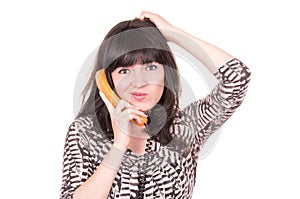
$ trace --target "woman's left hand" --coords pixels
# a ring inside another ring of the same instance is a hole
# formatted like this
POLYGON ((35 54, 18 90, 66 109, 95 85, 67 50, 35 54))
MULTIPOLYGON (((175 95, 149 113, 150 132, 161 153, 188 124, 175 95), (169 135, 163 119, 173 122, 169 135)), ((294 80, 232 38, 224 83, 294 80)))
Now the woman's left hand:
POLYGON ((157 14, 146 11, 142 11, 141 16, 140 14, 140 19, 143 20, 146 18, 147 18, 157 26, 157 27, 167 39, 168 40, 170 41, 172 39, 167 35, 170 35, 166 33, 169 31, 173 31, 177 32, 177 28, 172 25, 159 15, 157 14))

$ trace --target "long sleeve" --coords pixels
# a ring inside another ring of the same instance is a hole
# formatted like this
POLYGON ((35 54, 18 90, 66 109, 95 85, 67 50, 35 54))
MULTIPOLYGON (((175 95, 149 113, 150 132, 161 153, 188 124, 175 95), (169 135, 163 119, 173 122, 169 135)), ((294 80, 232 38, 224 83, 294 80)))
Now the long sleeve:
POLYGON ((63 164, 63 170, 62 183, 60 199, 69 199, 73 198, 73 194, 77 187, 81 185, 83 182, 87 180, 89 172, 88 170, 89 166, 89 151, 87 146, 87 142, 80 132, 79 123, 74 121, 69 128, 66 138, 65 143, 64 149, 63 164))
POLYGON ((217 72, 214 74, 219 81, 217 85, 210 93, 210 94, 203 99, 195 101, 189 105, 183 110, 182 119, 186 123, 185 127, 186 126, 192 133, 195 145, 202 146, 211 134, 215 132, 230 117, 242 103, 246 93, 250 79, 251 74, 247 66, 246 66, 239 60, 235 58, 225 64, 219 68, 217 72))
POLYGON ((60 199, 71 199, 76 189, 90 177, 95 171, 102 161, 104 157, 109 151, 111 146, 111 142, 105 135, 103 131, 100 127, 95 117, 95 116, 89 115, 85 116, 77 117, 74 121, 70 126, 66 136, 63 159, 63 170, 61 191, 60 195, 60 199))

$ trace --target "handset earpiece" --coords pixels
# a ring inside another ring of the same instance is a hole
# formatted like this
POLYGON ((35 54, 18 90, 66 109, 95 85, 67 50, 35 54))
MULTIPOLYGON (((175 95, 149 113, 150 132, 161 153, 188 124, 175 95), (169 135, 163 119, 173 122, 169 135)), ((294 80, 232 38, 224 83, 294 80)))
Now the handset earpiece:
MULTIPOLYGON (((106 97, 112 104, 115 108, 117 106, 120 101, 120 99, 116 94, 111 88, 109 84, 108 83, 104 70, 105 69, 100 69, 102 70, 97 71, 95 77, 96 79, 96 83, 98 87, 98 89, 102 91, 106 97)), ((147 125, 147 117, 144 117, 140 116, 140 118, 142 122, 142 124, 139 123, 135 120, 132 121, 138 126, 142 126, 147 125)))

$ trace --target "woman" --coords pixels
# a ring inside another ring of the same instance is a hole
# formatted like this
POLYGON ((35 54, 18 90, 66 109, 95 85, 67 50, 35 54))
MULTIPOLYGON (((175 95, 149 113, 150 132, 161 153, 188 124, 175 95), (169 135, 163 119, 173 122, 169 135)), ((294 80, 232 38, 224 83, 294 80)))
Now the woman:
POLYGON ((242 62, 220 49, 173 26, 158 15, 148 12, 142 12, 140 18, 119 23, 107 34, 98 51, 96 63, 84 93, 86 99, 77 117, 69 128, 66 139, 64 155, 63 180, 61 191, 61 198, 180 198, 191 198, 195 182, 197 162, 200 150, 207 138, 225 122, 241 104, 244 98, 250 78, 250 73, 248 69, 242 62), (208 96, 192 103, 182 110, 179 107, 179 97, 181 91, 178 70, 172 53, 167 43, 169 41, 179 45, 200 60, 219 81, 218 85, 214 88, 208 96), (115 108, 97 86, 97 73, 100 69, 104 69, 109 84, 121 99, 115 108), (141 117, 149 117, 146 125, 135 125, 142 124, 141 117))

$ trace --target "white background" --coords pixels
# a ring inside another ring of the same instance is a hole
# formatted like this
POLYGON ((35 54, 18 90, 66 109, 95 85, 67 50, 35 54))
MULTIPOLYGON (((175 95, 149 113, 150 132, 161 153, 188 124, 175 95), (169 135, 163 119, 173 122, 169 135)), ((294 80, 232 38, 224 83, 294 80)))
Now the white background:
POLYGON ((299 198, 300 168, 299 154, 300 148, 299 142, 300 138, 297 126, 299 117, 298 77, 299 35, 299 8, 296 0, 274 1, 242 1, 238 0, 182 1, 135 0, 113 1, 35 1, 31 0, 27 1, 15 0, 0 3, 0 89, 1 93, 0 104, 1 137, 0 154, 1 198, 58 198, 61 180, 62 158, 64 140, 68 125, 73 121, 73 94, 76 78, 83 63, 89 54, 98 46, 109 29, 118 22, 139 16, 142 9, 158 13, 171 23, 194 35, 218 46, 239 58, 251 68, 252 79, 247 96, 243 104, 223 128, 223 133, 213 151, 205 158, 199 161, 194 198, 212 199, 223 198, 299 198))

